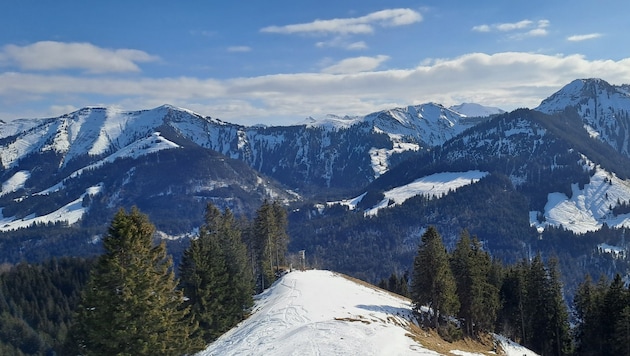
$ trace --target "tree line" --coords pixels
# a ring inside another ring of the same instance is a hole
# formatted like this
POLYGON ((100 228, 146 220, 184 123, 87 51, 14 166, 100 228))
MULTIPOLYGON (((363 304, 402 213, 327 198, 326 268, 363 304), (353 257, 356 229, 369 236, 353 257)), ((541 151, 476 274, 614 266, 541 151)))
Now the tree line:
POLYGON ((203 225, 184 253, 177 272, 163 242, 154 243, 156 229, 147 216, 134 207, 128 212, 121 208, 114 216, 102 242, 104 253, 93 261, 73 260, 52 261, 37 267, 25 263, 15 266, 3 266, 7 271, 0 273, 0 350, 2 354, 27 355, 67 354, 82 355, 178 355, 196 353, 247 316, 253 303, 253 295, 272 284, 285 262, 286 246, 288 242, 286 213, 279 203, 265 201, 258 210, 253 221, 236 218, 229 209, 221 211, 212 204, 207 205, 203 225))
MULTIPOLYGON (((557 259, 551 258, 545 263, 540 254, 511 265, 506 265, 491 258, 476 237, 470 237, 467 231, 463 231, 453 251, 449 253, 444 246, 440 235, 434 227, 429 227, 422 236, 414 262, 410 288, 410 295, 419 319, 423 325, 433 327, 447 340, 460 338, 464 336, 477 337, 484 333, 495 332, 506 336, 542 355, 595 355, 630 354, 630 291, 618 274, 611 283, 603 278, 595 285, 588 276, 580 286, 573 303, 575 328, 570 327, 571 314, 563 296, 557 259)), ((392 276, 389 285, 399 285, 392 276)))

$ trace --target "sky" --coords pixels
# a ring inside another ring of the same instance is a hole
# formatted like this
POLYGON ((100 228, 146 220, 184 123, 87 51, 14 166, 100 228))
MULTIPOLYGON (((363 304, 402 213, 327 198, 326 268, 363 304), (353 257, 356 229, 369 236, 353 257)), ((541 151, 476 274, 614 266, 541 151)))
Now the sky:
POLYGON ((149 1, 7 0, 0 3, 0 120, 53 117, 87 106, 108 106, 128 110, 150 109, 165 104, 186 108, 207 116, 238 124, 286 125, 304 121, 307 117, 321 118, 327 115, 364 115, 381 110, 433 102, 448 106, 469 102, 510 110, 534 106, 576 78, 601 78, 615 85, 630 83, 630 23, 627 19, 630 4, 627 0, 512 1, 407 1, 253 0, 231 1, 149 1))

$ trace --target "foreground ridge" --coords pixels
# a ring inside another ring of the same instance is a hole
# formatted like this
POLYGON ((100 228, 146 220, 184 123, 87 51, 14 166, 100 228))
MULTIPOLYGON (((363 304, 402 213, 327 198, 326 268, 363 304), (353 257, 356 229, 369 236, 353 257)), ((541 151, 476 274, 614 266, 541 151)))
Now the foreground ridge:
MULTIPOLYGON (((446 354, 473 355, 468 351, 458 351, 459 344, 434 343, 439 346, 438 351, 431 350, 424 341, 412 333, 419 329, 415 324, 410 300, 365 283, 360 283, 332 271, 310 270, 292 272, 285 275, 269 289, 257 296, 254 310, 249 318, 222 336, 197 356, 222 355, 347 355, 351 354, 374 355, 435 355, 446 354)), ((499 339, 501 348, 508 351, 507 355, 535 355, 528 350, 519 346, 508 346, 509 340, 499 339)), ((489 350, 474 350, 475 355, 497 354, 489 350)))

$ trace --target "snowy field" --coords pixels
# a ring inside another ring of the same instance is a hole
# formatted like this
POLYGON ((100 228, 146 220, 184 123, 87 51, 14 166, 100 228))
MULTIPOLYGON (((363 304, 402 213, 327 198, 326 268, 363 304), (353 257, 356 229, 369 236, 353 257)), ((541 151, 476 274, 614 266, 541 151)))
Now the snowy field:
MULTIPOLYGON (((378 289, 359 284, 329 271, 304 271, 296 271, 286 274, 269 289, 257 297, 253 314, 246 320, 222 336, 196 356, 225 355, 420 355, 440 355, 422 346, 407 335, 412 306, 409 301, 378 289)), ((528 350, 500 338, 501 345, 505 344, 509 355, 535 355, 528 350)), ((450 354, 463 355, 485 355, 454 350, 450 354)))
POLYGON ((384 199, 370 210, 366 211, 366 215, 376 215, 380 209, 393 206, 403 204, 406 200, 415 196, 422 195, 432 198, 440 198, 457 189, 463 186, 478 182, 481 178, 485 177, 488 173, 475 170, 464 172, 446 172, 433 174, 416 180, 413 182, 403 186, 397 187, 384 193, 384 199))
POLYGON ((572 184, 572 194, 571 199, 562 193, 549 193, 544 213, 544 222, 538 221, 539 212, 530 212, 530 223, 542 231, 546 225, 561 226, 575 233, 584 233, 601 229, 604 223, 611 227, 630 227, 630 214, 613 215, 611 209, 616 206, 618 202, 630 202, 630 182, 622 180, 600 168, 596 168, 595 174, 591 177, 590 182, 580 189, 577 184, 572 184))

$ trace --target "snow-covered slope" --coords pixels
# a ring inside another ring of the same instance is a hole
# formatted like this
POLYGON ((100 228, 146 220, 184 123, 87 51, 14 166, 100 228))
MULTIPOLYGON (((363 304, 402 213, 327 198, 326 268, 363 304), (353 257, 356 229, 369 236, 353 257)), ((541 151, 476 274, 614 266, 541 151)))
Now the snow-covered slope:
POLYGON ((558 192, 549 193, 544 212, 530 211, 530 219, 532 226, 536 226, 539 230, 544 230, 545 225, 560 226, 576 233, 584 233, 601 229, 604 223, 613 228, 630 227, 630 214, 623 214, 615 215, 612 210, 620 203, 630 202, 630 181, 620 179, 613 174, 605 171, 599 167, 592 167, 596 173, 590 178, 590 182, 581 189, 577 183, 572 185, 572 194, 570 199, 566 194, 558 192), (538 221, 540 215, 544 216, 544 221, 538 221))
POLYGON ((449 109, 464 115, 468 117, 485 117, 505 113, 505 111, 499 108, 495 107, 489 107, 474 103, 461 103, 463 104, 456 105, 449 107, 449 109))
MULTIPOLYGON (((270 289, 258 296, 252 315, 236 327, 222 336, 196 356, 261 355, 440 355, 411 338, 412 331, 409 326, 413 319, 410 301, 371 286, 357 283, 330 271, 309 270, 290 272, 277 281, 270 289)), ((500 337, 499 341, 509 355, 535 355, 531 352, 500 337)), ((460 355, 487 355, 495 353, 467 352, 453 348, 450 353, 460 355)))
POLYGON ((552 113, 564 111, 568 107, 573 107, 584 120, 584 126, 592 135, 609 144, 626 156, 630 156, 630 94, 625 86, 614 86, 601 79, 576 79, 545 100, 535 109, 545 113, 552 113))

